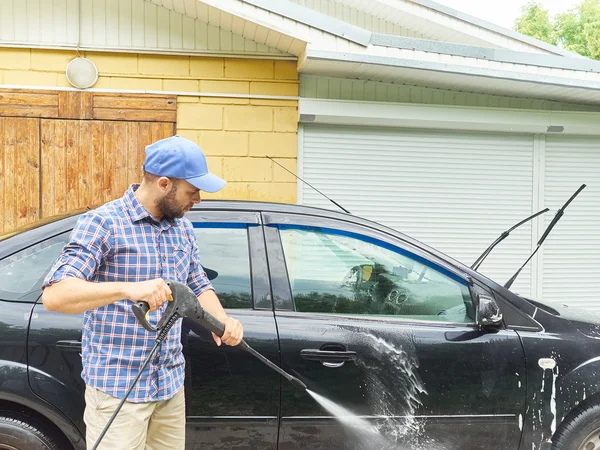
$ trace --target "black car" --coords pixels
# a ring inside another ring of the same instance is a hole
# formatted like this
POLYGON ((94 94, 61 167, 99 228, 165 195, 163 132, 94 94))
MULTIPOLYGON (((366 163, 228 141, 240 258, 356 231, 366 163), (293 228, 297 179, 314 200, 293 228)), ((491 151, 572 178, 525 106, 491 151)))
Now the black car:
MULTIPOLYGON (((336 417, 305 390, 299 390, 251 355, 238 348, 217 347, 207 331, 189 319, 184 319, 182 337, 186 366, 187 449, 372 449, 388 448, 440 450, 600 449, 600 318, 563 307, 559 310, 517 295, 457 261, 392 229, 346 214, 301 206, 245 202, 206 201, 187 214, 195 228, 201 251, 201 259, 227 312, 243 322, 247 343, 343 411, 336 417), (355 424, 367 422, 379 432, 377 436, 355 424)), ((84 385, 81 378, 81 316, 48 312, 40 302, 42 280, 66 241, 78 217, 74 215, 36 225, 0 241, 0 449, 84 449, 84 385)))

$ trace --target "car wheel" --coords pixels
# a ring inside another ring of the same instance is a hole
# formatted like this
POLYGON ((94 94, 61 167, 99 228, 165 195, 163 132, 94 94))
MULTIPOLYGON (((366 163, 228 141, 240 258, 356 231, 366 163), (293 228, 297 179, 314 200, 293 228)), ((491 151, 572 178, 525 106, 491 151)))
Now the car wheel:
POLYGON ((600 405, 591 405, 582 409, 561 426, 554 439, 553 450, 596 450, 600 449, 600 405))
POLYGON ((54 441, 41 427, 27 423, 22 420, 13 417, 0 415, 0 450, 59 450, 59 446, 54 441))

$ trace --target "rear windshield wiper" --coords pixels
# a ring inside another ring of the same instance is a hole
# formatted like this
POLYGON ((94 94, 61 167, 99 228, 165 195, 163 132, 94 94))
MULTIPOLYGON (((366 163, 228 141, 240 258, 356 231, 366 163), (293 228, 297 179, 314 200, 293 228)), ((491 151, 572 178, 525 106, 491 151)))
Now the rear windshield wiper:
POLYGON ((518 223, 509 229, 505 231, 484 251, 471 266, 471 269, 476 270, 478 269, 485 259, 497 245, 507 237, 508 237, 511 232, 520 226, 536 217, 550 210, 546 208, 532 215, 518 223))
POLYGON ((513 276, 505 283, 504 287, 509 289, 527 263, 528 263, 537 252, 542 244, 558 221, 564 215, 564 211, 566 208, 574 199, 586 186, 584 183, 579 188, 569 199, 556 213, 554 217, 538 242, 536 248, 525 262, 513 276))

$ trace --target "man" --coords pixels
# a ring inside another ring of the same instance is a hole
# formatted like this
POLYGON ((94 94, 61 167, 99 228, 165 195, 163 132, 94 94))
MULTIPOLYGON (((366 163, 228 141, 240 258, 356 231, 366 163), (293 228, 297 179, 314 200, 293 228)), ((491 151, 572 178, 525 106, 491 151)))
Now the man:
MULTIPOLYGON (((131 310, 132 302, 145 301, 150 305, 150 323, 155 325, 166 308, 164 304, 171 293, 166 280, 185 282, 194 292, 205 309, 224 323, 225 331, 221 339, 212 334, 216 344, 238 345, 243 337, 243 328, 240 322, 226 315, 200 263, 198 246, 191 223, 182 216, 196 203, 200 202, 200 191, 217 192, 226 182, 209 172, 204 155, 196 143, 175 135, 147 146, 142 185, 132 185, 122 197, 82 216, 44 282, 43 303, 47 310, 73 314, 84 312, 82 344, 82 377, 86 384, 84 416, 87 446, 92 447, 145 360, 154 344, 156 333, 148 332, 139 324, 131 310)), ((99 447, 107 449, 185 449, 184 359, 181 349, 181 321, 177 321, 142 375, 99 447)))

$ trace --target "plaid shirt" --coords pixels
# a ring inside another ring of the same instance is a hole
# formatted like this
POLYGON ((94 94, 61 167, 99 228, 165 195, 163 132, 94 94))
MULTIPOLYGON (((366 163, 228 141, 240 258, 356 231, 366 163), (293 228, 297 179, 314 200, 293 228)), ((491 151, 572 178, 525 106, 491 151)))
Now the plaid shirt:
MULTIPOLYGON (((185 283, 198 295, 212 287, 200 264, 198 247, 191 223, 186 218, 157 222, 139 202, 133 193, 139 185, 132 185, 121 198, 82 215, 64 248, 44 281, 44 287, 66 278, 75 277, 94 282, 136 282, 159 278, 175 280, 185 283)), ((117 398, 123 398, 130 384, 138 373, 155 342, 156 334, 146 331, 139 323, 132 312, 130 300, 124 299, 84 313, 82 343, 82 377, 85 383, 117 398)), ((165 400, 173 397, 184 384, 184 361, 181 342, 181 319, 175 324, 138 381, 127 400, 135 403, 165 400)), ((150 324, 155 326, 166 307, 165 303, 159 310, 150 314, 150 324)))

